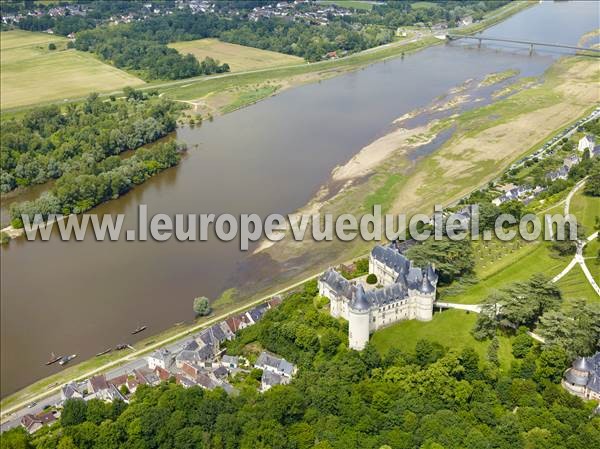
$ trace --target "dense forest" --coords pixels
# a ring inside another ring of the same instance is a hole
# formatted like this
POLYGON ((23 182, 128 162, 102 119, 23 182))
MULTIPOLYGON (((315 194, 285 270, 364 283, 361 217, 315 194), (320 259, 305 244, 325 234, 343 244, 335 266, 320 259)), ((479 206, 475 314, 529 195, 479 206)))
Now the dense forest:
POLYGON ((450 349, 426 340, 418 340, 414 350, 390 349, 382 355, 370 345, 361 353, 347 349, 347 325, 327 314, 326 301, 318 297, 315 282, 310 282, 301 290, 288 297, 281 306, 268 312, 260 323, 244 330, 230 343, 229 353, 247 352, 248 348, 264 347, 298 363, 299 373, 290 385, 277 386, 262 394, 257 393, 258 375, 251 373, 236 380, 240 395, 229 396, 222 390, 207 391, 197 387, 186 389, 170 381, 157 387, 140 386, 130 404, 74 400, 67 401, 59 424, 39 431, 32 437, 17 429, 4 433, 2 448, 52 448, 109 449, 125 448, 304 449, 488 449, 580 449, 600 446, 600 418, 592 413, 593 405, 569 394, 557 383, 569 360, 560 349, 540 346, 525 334, 517 334, 522 343, 513 346, 513 368, 508 371, 500 369, 492 353, 483 359, 473 348, 450 349))
POLYGON ((219 30, 230 26, 229 22, 214 15, 196 15, 180 12, 169 16, 161 16, 142 21, 110 27, 105 27, 79 32, 75 44, 75 49, 93 52, 101 58, 123 69, 134 71, 146 80, 161 79, 178 79, 201 75, 228 72, 230 67, 226 62, 222 64, 211 58, 205 58, 201 63, 191 54, 184 55, 166 45, 171 42, 196 39, 218 35, 219 30))
POLYGON ((158 171, 178 163, 178 149, 175 144, 160 145, 154 148, 138 150, 133 158, 122 159, 118 155, 122 152, 135 149, 164 137, 175 129, 177 116, 182 106, 176 103, 131 89, 125 89, 126 98, 103 101, 95 94, 90 95, 83 103, 63 106, 49 106, 33 109, 16 118, 2 121, 0 172, 1 187, 3 194, 17 187, 43 183, 51 179, 57 179, 51 193, 35 201, 14 205, 12 214, 16 225, 20 225, 18 218, 21 212, 40 213, 45 217, 50 213, 80 213, 109 198, 118 196, 158 171))

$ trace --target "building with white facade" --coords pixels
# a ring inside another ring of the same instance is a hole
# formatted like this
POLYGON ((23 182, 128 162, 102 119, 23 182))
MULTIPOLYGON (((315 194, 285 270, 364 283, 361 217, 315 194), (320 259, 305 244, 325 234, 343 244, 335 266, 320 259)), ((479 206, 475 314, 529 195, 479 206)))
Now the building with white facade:
POLYGON ((414 319, 427 322, 432 319, 438 276, 433 266, 418 268, 399 251, 396 244, 386 246, 377 245, 371 252, 369 262, 369 272, 377 276, 377 286, 367 286, 360 282, 347 280, 339 273, 333 269, 327 270, 319 279, 319 293, 330 300, 330 312, 332 316, 346 319, 349 323, 349 348, 363 350, 369 339, 370 334, 378 329, 400 321, 414 319))

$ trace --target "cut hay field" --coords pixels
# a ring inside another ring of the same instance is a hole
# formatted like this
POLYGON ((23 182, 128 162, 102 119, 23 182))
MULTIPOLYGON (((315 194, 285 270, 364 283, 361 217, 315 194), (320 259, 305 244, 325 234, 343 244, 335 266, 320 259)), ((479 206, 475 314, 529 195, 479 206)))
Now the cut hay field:
POLYGON ((101 62, 89 54, 66 48, 67 39, 43 33, 36 33, 18 30, 0 33, 0 51, 1 69, 0 73, 1 95, 0 109, 5 109, 82 96, 94 91, 108 91, 117 90, 127 86, 144 85, 143 81, 123 71, 101 62), (48 43, 55 43, 57 50, 48 50, 48 43))
POLYGON ((168 45, 183 54, 192 54, 200 61, 207 57, 212 57, 220 62, 229 64, 231 71, 235 72, 285 66, 305 63, 302 58, 266 50, 223 42, 216 39, 207 38, 198 40, 178 42, 168 45))

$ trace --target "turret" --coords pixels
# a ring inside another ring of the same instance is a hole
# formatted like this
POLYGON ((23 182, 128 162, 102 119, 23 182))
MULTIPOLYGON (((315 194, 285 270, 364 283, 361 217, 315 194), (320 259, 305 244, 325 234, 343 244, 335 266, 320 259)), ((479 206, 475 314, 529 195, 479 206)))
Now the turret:
POLYGON ((357 350, 363 350, 369 340, 370 310, 370 304, 366 294, 362 285, 359 284, 353 292, 350 304, 349 313, 349 348, 357 350))

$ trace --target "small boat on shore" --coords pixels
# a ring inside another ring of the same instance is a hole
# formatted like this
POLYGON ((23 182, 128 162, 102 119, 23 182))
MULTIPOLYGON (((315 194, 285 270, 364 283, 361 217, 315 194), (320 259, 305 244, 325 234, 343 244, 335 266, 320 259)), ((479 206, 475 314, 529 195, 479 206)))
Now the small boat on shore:
POLYGON ((106 354, 112 351, 112 347, 111 349, 110 347, 105 350, 96 354, 96 356, 101 356, 106 354))
POLYGON ((119 344, 117 345, 116 345, 115 349, 118 351, 123 350, 129 347, 128 346, 127 344, 119 344))
POLYGON ((66 364, 72 360, 77 357, 77 354, 71 354, 73 355, 69 355, 61 357, 59 361, 59 364, 62 366, 66 364))
POLYGON ((59 361, 62 357, 63 356, 57 356, 53 353, 51 353, 50 359, 45 363, 47 365, 51 365, 59 361))
POLYGON ((144 325, 142 326, 138 326, 135 330, 130 333, 133 335, 134 335, 143 331, 148 327, 144 325))

